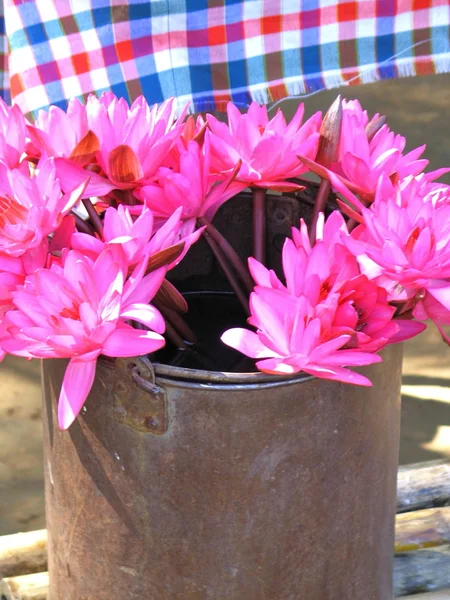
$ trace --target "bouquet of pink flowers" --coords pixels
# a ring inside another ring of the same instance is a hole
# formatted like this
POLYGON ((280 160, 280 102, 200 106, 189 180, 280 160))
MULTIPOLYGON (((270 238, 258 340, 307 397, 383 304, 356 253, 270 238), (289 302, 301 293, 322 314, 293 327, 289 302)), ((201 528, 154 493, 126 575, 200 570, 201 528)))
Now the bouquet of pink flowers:
POLYGON ((336 100, 323 119, 319 112, 304 122, 302 104, 288 124, 280 111, 270 120, 266 108, 253 103, 245 114, 229 103, 226 123, 210 115, 196 118, 177 115, 173 99, 151 108, 141 96, 131 106, 107 92, 100 99, 91 95, 85 105, 71 100, 66 112, 55 106, 40 113, 34 125, 28 122, 17 107, 0 106, 0 352, 28 358, 69 358, 59 399, 59 424, 67 429, 80 411, 93 384, 98 356, 129 357, 151 354, 165 346, 165 335, 178 349, 197 342, 183 315, 188 309, 185 298, 167 277, 201 236, 205 238, 247 316, 248 327, 227 329, 221 337, 223 343, 256 360, 256 369, 273 375, 291 375, 299 372, 359 385, 370 385, 368 378, 347 368, 381 362, 378 352, 387 345, 412 337, 426 328, 423 322, 431 318, 449 344, 444 327, 450 324, 450 187, 435 180, 449 169, 425 173, 424 146, 404 154, 405 139, 391 131, 380 114, 370 119, 358 102, 336 100), (282 249, 282 274, 267 268, 265 258, 266 190, 294 193, 311 184, 310 172, 317 179, 313 220, 293 228, 282 249), (246 188, 253 189, 253 255, 246 264, 212 222, 221 205, 246 188), (337 196, 338 209, 323 217, 331 189, 337 196))

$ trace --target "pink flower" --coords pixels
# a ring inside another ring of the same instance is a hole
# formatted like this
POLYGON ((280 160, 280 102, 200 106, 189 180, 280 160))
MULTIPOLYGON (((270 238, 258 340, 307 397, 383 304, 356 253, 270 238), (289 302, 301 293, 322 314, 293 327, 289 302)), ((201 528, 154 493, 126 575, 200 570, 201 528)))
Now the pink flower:
MULTIPOLYGON (((98 150, 95 158, 102 173, 93 173, 84 196, 102 196, 114 189, 134 189, 153 179, 157 170, 163 163, 170 150, 183 131, 182 123, 187 107, 177 119, 175 99, 171 98, 160 105, 149 106, 141 95, 130 107, 124 99, 119 99, 110 92, 105 92, 99 100, 94 94, 89 96, 85 110, 89 131, 93 133, 98 141, 98 150)), ((73 189, 86 175, 82 168, 68 159, 57 159, 58 173, 68 189, 73 189)))
POLYGON ((50 106, 48 111, 40 110, 34 125, 28 125, 28 134, 31 141, 27 145, 26 152, 29 157, 39 159, 43 153, 46 157, 62 157, 69 158, 81 166, 85 166, 94 159, 99 146, 98 138, 89 128, 87 117, 86 108, 77 98, 69 101, 67 112, 56 106, 50 106))
POLYGON ((0 254, 0 323, 6 311, 10 309, 12 305, 12 299, 13 293, 19 286, 23 285, 26 275, 22 259, 19 257, 12 257, 5 254, 0 254))
POLYGON ((128 265, 133 266, 139 262, 145 257, 152 256, 172 248, 176 250, 175 246, 182 245, 175 259, 168 266, 169 270, 181 261, 193 243, 197 241, 203 231, 203 227, 183 238, 181 234, 182 228, 181 214, 182 208, 177 209, 159 230, 155 231, 153 225, 153 215, 150 209, 144 208, 139 216, 134 220, 128 207, 120 204, 117 209, 111 207, 106 210, 103 225, 103 239, 79 232, 73 232, 71 238, 71 247, 94 260, 107 248, 121 247, 128 265))
POLYGON ((186 222, 185 231, 190 233, 195 226, 196 219, 204 215, 211 221, 221 204, 244 189, 247 184, 234 182, 238 167, 231 170, 223 181, 214 176, 210 176, 210 135, 206 130, 204 142, 201 146, 196 141, 190 141, 186 151, 181 151, 179 169, 175 170, 163 167, 158 170, 156 183, 146 185, 134 194, 151 209, 156 218, 166 220, 180 207, 182 208, 181 218, 186 222))
POLYGON ((70 194, 62 194, 60 183, 57 178, 53 160, 44 160, 39 163, 36 174, 31 176, 18 170, 9 170, 4 164, 0 163, 0 252, 12 256, 21 256, 32 250, 40 247, 43 251, 47 250, 41 245, 46 242, 47 236, 55 231, 60 225, 65 215, 69 213, 78 201, 83 192, 87 182, 83 183, 70 194))
POLYGON ((413 313, 414 317, 421 321, 425 321, 429 319, 433 321, 445 342, 450 346, 450 335, 445 331, 444 327, 450 325, 450 310, 429 293, 425 293, 423 294, 419 294, 416 298, 416 302, 413 309, 413 313))
POLYGON ((172 98, 159 105, 149 106, 142 95, 129 107, 123 99, 118 99, 110 93, 103 95, 99 101, 93 94, 88 98, 87 111, 89 126, 100 140, 99 163, 109 178, 120 189, 129 189, 153 177, 172 146, 182 132, 181 119, 176 117, 176 100, 172 98))
POLYGON ((62 266, 54 264, 48 269, 39 269, 26 279, 24 287, 13 293, 14 310, 10 310, 4 318, 9 337, 1 342, 4 351, 21 356, 44 358, 70 358, 59 398, 59 422, 62 429, 69 427, 81 409, 94 381, 97 357, 101 354, 113 357, 145 355, 164 346, 164 319, 154 307, 148 304, 157 291, 165 275, 165 269, 160 269, 144 277, 148 259, 144 259, 127 279, 128 266, 120 247, 106 250, 94 261, 73 250, 66 253, 62 266), (126 323, 131 320, 139 322, 153 331, 135 329, 126 323))
POLYGON ((351 237, 346 242, 351 251, 356 255, 364 272, 388 291, 390 301, 406 304, 406 308, 414 309, 413 314, 421 319, 426 314, 438 324, 445 322, 444 311, 450 311, 450 196, 444 186, 438 187, 421 178, 410 178, 394 187, 387 177, 382 177, 378 185, 374 201, 368 209, 343 186, 339 189, 350 203, 359 211, 362 224, 353 231, 351 237))
POLYGON ((0 252, 0 325, 4 315, 12 306, 13 293, 24 284, 27 275, 31 275, 38 269, 46 266, 48 259, 48 244, 44 241, 41 246, 28 251, 26 254, 20 257, 10 256, 0 252))
MULTIPOLYGON (((356 99, 349 102, 344 100, 342 104, 343 108, 341 132, 339 146, 339 161, 330 166, 329 170, 336 174, 341 182, 352 191, 359 194, 366 200, 372 200, 380 177, 384 175, 391 178, 394 182, 412 175, 419 175, 427 165, 428 161, 420 158, 425 149, 425 145, 415 149, 407 154, 403 154, 406 143, 405 138, 392 132, 384 122, 384 118, 376 114, 370 123, 366 111, 362 110, 361 106, 356 99)), ((306 160, 311 169, 323 177, 330 178, 328 169, 323 166, 312 163, 306 160)), ((448 168, 426 173, 425 178, 431 181, 446 173, 448 168)))
POLYGON ((250 298, 251 315, 249 323, 257 329, 256 333, 245 329, 237 328, 226 331, 221 338, 223 342, 250 357, 258 359, 256 366, 263 372, 274 374, 293 374, 302 371, 318 377, 362 385, 372 385, 366 377, 348 370, 343 366, 357 366, 371 364, 382 361, 379 356, 364 352, 343 349, 352 337, 348 334, 333 336, 325 321, 319 317, 305 295, 298 298, 270 288, 256 287, 250 298))
POLYGON ((180 158, 182 153, 188 149, 189 142, 194 141, 201 145, 204 139, 207 126, 207 121, 199 114, 195 120, 191 114, 183 125, 181 136, 177 140, 165 159, 162 166, 170 168, 176 171, 179 170, 180 158))
POLYGON ((396 309, 388 305, 386 291, 361 274, 357 261, 338 238, 348 234, 342 217, 337 211, 323 227, 323 219, 319 220, 316 244, 311 248, 304 222, 292 241, 286 240, 283 250, 283 267, 286 283, 282 283, 275 274, 253 259, 249 260, 250 270, 257 284, 250 298, 251 318, 247 321, 256 328, 256 332, 240 329, 229 330, 221 337, 224 342, 251 357, 261 359, 255 364, 260 370, 270 373, 294 373, 303 371, 319 377, 363 385, 371 385, 367 378, 349 371, 343 367, 372 364, 382 359, 372 354, 387 345, 411 337, 425 328, 422 324, 411 321, 392 321, 396 309))
POLYGON ((269 121, 266 107, 253 102, 246 113, 241 114, 238 108, 230 102, 227 107, 228 125, 219 121, 211 115, 206 116, 211 133, 211 167, 213 172, 231 171, 241 160, 242 164, 238 176, 238 180, 257 187, 276 189, 286 191, 298 189, 298 185, 285 181, 290 178, 296 177, 307 170, 297 157, 301 155, 313 160, 317 154, 321 114, 317 113, 302 125, 304 106, 300 105, 291 122, 287 124, 281 110, 269 121))
POLYGON ((0 160, 4 163, 11 169, 19 167, 21 159, 25 149, 26 139, 26 121, 20 109, 17 105, 9 106, 0 98, 0 160))

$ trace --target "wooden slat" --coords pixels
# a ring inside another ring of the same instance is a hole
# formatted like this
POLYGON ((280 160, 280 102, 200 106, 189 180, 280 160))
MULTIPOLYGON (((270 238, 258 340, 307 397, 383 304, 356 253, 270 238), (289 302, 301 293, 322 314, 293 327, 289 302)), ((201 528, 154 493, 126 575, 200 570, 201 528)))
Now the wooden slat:
POLYGON ((450 546, 446 545, 438 548, 430 549, 424 549, 397 555, 394 558, 394 588, 395 596, 404 596, 410 594, 446 589, 450 587, 450 546))
POLYGON ((402 512, 409 511, 436 506, 443 506, 450 501, 450 461, 446 460, 439 460, 403 466, 399 468, 397 484, 397 512, 402 512))
MULTIPOLYGON (((395 597, 413 594, 417 591, 434 590, 441 588, 440 592, 435 591, 430 594, 411 595, 411 600, 438 600, 450 598, 447 593, 450 586, 450 547, 446 547, 432 550, 421 550, 396 556, 394 562, 394 587, 395 597)), ((4 579, 0 584, 0 591, 4 596, 4 600, 48 600, 48 573, 39 573, 37 574, 27 575, 4 579)))
POLYGON ((450 544, 450 507, 443 507, 398 514, 396 518, 395 539, 395 552, 398 553, 412 551, 425 548, 430 548, 450 544))
MULTIPOLYGON (((4 600, 48 600, 48 572, 7 579, 0 582, 0 594, 4 600)), ((406 596, 402 595, 403 600, 450 600, 450 587, 439 591, 415 594, 406 596)))
POLYGON ((407 596, 403 596, 402 600, 450 600, 450 588, 448 589, 435 592, 431 592, 423 594, 418 594, 407 596))
POLYGON ((49 592, 49 580, 47 572, 43 572, 4 579, 0 584, 1 593, 5 596, 6 600, 48 600, 49 592))
POLYGON ((19 533, 0 537, 0 577, 9 577, 19 575, 41 572, 47 570, 47 534, 46 530, 33 531, 35 532, 19 533))

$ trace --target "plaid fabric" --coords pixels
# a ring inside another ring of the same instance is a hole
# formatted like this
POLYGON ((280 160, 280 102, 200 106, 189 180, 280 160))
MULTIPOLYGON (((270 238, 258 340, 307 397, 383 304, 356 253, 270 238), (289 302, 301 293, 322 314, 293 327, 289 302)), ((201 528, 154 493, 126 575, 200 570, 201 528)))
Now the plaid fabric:
POLYGON ((8 65, 8 45, 5 30, 5 24, 3 3, 0 0, 0 95, 6 102, 10 102, 9 80, 8 65))
MULTIPOLYGON (((10 50, 9 63, 11 97, 26 113, 33 114, 52 103, 64 107, 68 98, 109 90, 130 100, 143 93, 149 102, 157 102, 174 95, 184 103, 189 100, 193 111, 222 109, 229 99, 242 107, 254 99, 261 103, 269 103, 289 95, 299 95, 346 84, 355 84, 382 79, 450 71, 450 8, 448 0, 127 0, 4 0, 5 14, 4 23, 10 50)), ((8 77, 4 67, 1 86, 6 97, 8 77)))

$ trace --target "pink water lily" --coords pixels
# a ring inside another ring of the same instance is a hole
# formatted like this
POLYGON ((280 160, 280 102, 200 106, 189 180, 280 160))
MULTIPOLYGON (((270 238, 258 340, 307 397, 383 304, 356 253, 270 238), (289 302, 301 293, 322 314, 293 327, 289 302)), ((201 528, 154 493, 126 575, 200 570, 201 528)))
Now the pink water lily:
MULTIPOLYGON (((364 272, 388 291, 390 302, 407 303, 417 318, 422 318, 426 314, 439 325, 446 320, 444 313, 450 310, 450 195, 444 186, 434 186, 422 178, 410 178, 394 186, 387 177, 382 177, 379 182, 373 204, 367 209, 344 185, 339 189, 358 212, 361 223, 346 242, 351 251, 357 256, 364 272)), ((338 188, 340 182, 334 182, 338 188)))
POLYGON ((373 354, 386 345, 412 337, 424 329, 424 324, 402 320, 392 321, 396 309, 389 305, 386 291, 361 273, 358 263, 340 238, 348 236, 342 216, 335 212, 328 226, 323 226, 323 217, 319 221, 316 244, 311 247, 304 223, 294 237, 295 241, 287 239, 284 245, 282 258, 285 284, 281 282, 275 274, 253 259, 249 261, 251 272, 257 284, 250 298, 251 316, 248 323, 256 328, 256 332, 240 329, 233 329, 226 332, 222 338, 225 343, 258 360, 256 366, 262 371, 272 373, 294 373, 303 371, 323 378, 370 386, 368 379, 343 367, 370 364, 382 359, 373 354))
POLYGON ((182 236, 183 222, 181 218, 182 208, 177 209, 159 229, 155 231, 153 213, 149 208, 145 207, 137 218, 133 218, 128 207, 124 205, 119 205, 118 209, 111 207, 107 209, 104 217, 102 239, 83 233, 73 231, 70 242, 71 247, 94 260, 108 247, 121 247, 129 267, 135 265, 145 257, 154 255, 177 245, 181 247, 174 260, 167 265, 168 271, 181 261, 192 245, 201 235, 203 227, 186 236, 182 236))
MULTIPOLYGON (((182 123, 187 106, 180 116, 176 117, 176 104, 173 97, 161 104, 150 107, 141 95, 130 107, 123 98, 119 99, 110 92, 106 92, 99 99, 94 95, 89 96, 86 106, 86 118, 89 131, 93 133, 98 141, 98 149, 96 153, 96 160, 101 171, 92 175, 85 196, 103 196, 114 189, 132 190, 153 179, 157 170, 163 163, 170 150, 183 131, 182 123)), ((86 174, 80 166, 67 159, 58 159, 57 163, 59 176, 66 182, 67 189, 73 189, 86 174)))
POLYGON ((27 145, 26 152, 29 157, 39 159, 43 153, 46 157, 62 157, 69 158, 81 166, 85 166, 94 158, 99 146, 98 137, 89 129, 86 108, 78 99, 71 99, 66 111, 56 106, 50 106, 48 111, 40 110, 34 124, 28 126, 28 134, 31 140, 27 145))
POLYGON ((447 306, 440 302, 430 293, 424 293, 417 297, 418 302, 414 303, 413 314, 416 319, 423 321, 432 320, 436 326, 442 337, 445 342, 450 346, 450 335, 446 327, 450 326, 450 311, 447 306))
POLYGON ((62 194, 60 182, 57 178, 54 160, 42 160, 38 165, 35 175, 17 170, 9 170, 5 164, 0 162, 0 252, 12 256, 22 256, 31 250, 42 246, 48 235, 54 232, 60 225, 65 215, 69 213, 79 200, 87 184, 87 179, 69 194, 62 194))
POLYGON ((348 370, 345 366, 356 366, 372 364, 381 361, 381 357, 365 352, 343 349, 351 339, 351 335, 347 334, 333 336, 326 323, 318 315, 305 296, 296 297, 270 288, 256 287, 250 298, 251 317, 249 323, 258 330, 255 332, 240 328, 230 329, 223 334, 221 339, 224 343, 257 360, 256 365, 260 371, 272 374, 294 374, 302 371, 318 377, 362 385, 372 385, 366 377, 348 370))
POLYGON ((15 290, 24 283, 26 274, 22 259, 21 257, 13 257, 0 253, 0 323, 6 311, 10 309, 12 305, 12 297, 15 290))
POLYGON ((232 170, 237 164, 241 163, 237 180, 256 187, 275 189, 283 191, 296 190, 299 186, 286 180, 296 177, 308 169, 297 158, 298 154, 314 160, 318 149, 321 114, 317 113, 303 124, 304 107, 301 103, 292 120, 287 124, 282 112, 278 111, 273 118, 269 120, 266 107, 253 102, 246 113, 241 113, 232 102, 227 105, 228 124, 218 121, 212 114, 206 117, 211 134, 211 167, 213 171, 219 173, 232 170))
POLYGON ((234 181, 239 165, 226 174, 224 178, 211 175, 210 135, 206 130, 204 142, 202 145, 194 141, 188 141, 187 150, 181 152, 178 170, 162 167, 158 170, 156 182, 142 187, 135 194, 145 205, 151 209, 155 217, 161 220, 167 220, 180 206, 182 210, 181 215, 186 224, 185 231, 190 233, 194 229, 196 221, 199 217, 206 216, 209 220, 213 218, 219 207, 227 200, 244 189, 247 184, 234 181))
POLYGON ((14 169, 20 166, 26 143, 27 125, 23 114, 17 105, 9 107, 0 97, 0 158, 10 169, 14 169))
MULTIPOLYGON (((429 161, 421 158, 426 146, 419 147, 404 155, 406 141, 404 137, 393 132, 389 128, 384 122, 384 118, 377 114, 371 121, 357 100, 347 101, 343 100, 342 123, 339 144, 339 160, 327 169, 327 165, 314 164, 306 157, 305 163, 314 171, 323 177, 330 179, 329 171, 334 172, 345 186, 368 201, 373 199, 379 178, 383 175, 391 178, 394 182, 408 177, 420 174, 426 167, 429 161)), ((440 169, 424 174, 425 178, 430 181, 436 179, 449 170, 440 169)))
POLYGON ((168 154, 167 154, 162 166, 170 168, 177 171, 179 168, 181 154, 188 149, 189 142, 194 141, 201 145, 203 142, 207 128, 207 123, 203 116, 199 114, 195 119, 191 114, 183 125, 182 132, 168 154))
POLYGON ((49 246, 45 239, 41 245, 28 251, 25 255, 17 257, 0 252, 0 325, 4 315, 13 305, 13 293, 23 285, 27 276, 33 274, 37 269, 42 268, 48 264, 49 260, 48 250, 49 246))
POLYGON ((162 334, 165 328, 164 319, 154 307, 148 304, 160 287, 166 271, 162 269, 145 276, 146 258, 140 263, 129 277, 127 262, 121 249, 117 247, 105 250, 94 262, 73 249, 66 254, 63 266, 53 264, 50 269, 39 269, 27 278, 23 287, 13 293, 14 309, 6 313, 4 325, 10 337, 2 341, 3 350, 20 356, 43 358, 70 358, 59 398, 59 424, 64 429, 69 427, 80 411, 93 384, 97 359, 100 354, 115 357, 143 355, 155 351, 164 345, 162 334), (148 330, 135 329, 126 322, 132 320, 142 323, 148 330))

